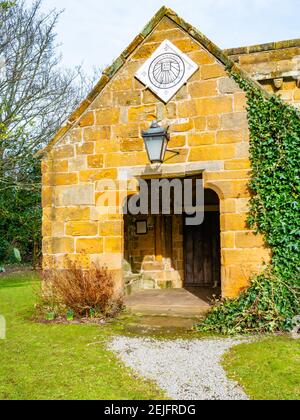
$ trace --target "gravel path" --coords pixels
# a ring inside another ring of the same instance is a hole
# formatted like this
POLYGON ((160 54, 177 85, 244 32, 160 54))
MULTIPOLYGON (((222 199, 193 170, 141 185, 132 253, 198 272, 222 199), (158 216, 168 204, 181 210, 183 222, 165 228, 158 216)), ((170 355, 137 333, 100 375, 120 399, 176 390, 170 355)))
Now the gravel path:
POLYGON ((116 353, 125 364, 144 377, 155 381, 161 389, 165 390, 170 398, 178 400, 244 400, 248 399, 238 384, 228 379, 225 372, 220 363, 222 357, 232 346, 240 344, 242 341, 230 339, 202 340, 193 340, 159 341, 151 339, 139 339, 123 337, 115 337, 110 344, 110 349, 116 353))

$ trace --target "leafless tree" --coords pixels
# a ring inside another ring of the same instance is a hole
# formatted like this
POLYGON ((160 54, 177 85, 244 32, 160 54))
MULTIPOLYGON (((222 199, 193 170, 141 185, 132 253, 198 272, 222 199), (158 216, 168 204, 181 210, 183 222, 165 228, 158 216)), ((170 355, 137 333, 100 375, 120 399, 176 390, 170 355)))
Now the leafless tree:
POLYGON ((5 64, 0 73, 0 128, 2 135, 0 133, 0 186, 5 187, 4 183, 18 182, 22 183, 25 179, 19 179, 22 172, 26 176, 26 167, 36 151, 46 145, 58 128, 80 101, 93 81, 86 82, 86 78, 82 74, 80 68, 69 70, 63 69, 56 39, 55 28, 61 12, 54 10, 46 14, 41 13, 41 0, 37 0, 28 6, 24 0, 17 0, 8 10, 1 10, 0 17, 0 56, 5 64))

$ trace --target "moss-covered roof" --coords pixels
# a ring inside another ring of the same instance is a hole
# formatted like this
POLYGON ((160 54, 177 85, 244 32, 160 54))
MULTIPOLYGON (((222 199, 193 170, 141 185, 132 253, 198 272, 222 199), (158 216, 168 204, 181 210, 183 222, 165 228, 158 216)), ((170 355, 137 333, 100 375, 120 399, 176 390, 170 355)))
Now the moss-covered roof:
MULTIPOLYGON (((136 50, 155 28, 165 16, 167 17, 177 24, 182 29, 188 33, 191 37, 202 45, 221 62, 225 66, 234 70, 242 75, 246 79, 253 83, 257 88, 262 89, 260 85, 255 81, 248 74, 229 58, 228 53, 218 47, 203 34, 176 14, 172 9, 163 6, 155 15, 139 34, 135 38, 130 44, 113 63, 113 64, 105 69, 100 80, 88 95, 71 115, 63 126, 58 131, 48 146, 39 152, 36 156, 39 156, 50 151, 53 146, 75 125, 83 114, 91 104, 102 91, 109 82, 123 66, 132 53, 136 50)), ((264 91, 267 96, 268 94, 264 91)))
POLYGON ((295 39, 291 40, 288 40, 268 43, 256 45, 247 46, 228 49, 226 49, 222 52, 229 56, 244 55, 258 53, 262 52, 275 51, 282 50, 290 48, 300 47, 300 39, 295 39))

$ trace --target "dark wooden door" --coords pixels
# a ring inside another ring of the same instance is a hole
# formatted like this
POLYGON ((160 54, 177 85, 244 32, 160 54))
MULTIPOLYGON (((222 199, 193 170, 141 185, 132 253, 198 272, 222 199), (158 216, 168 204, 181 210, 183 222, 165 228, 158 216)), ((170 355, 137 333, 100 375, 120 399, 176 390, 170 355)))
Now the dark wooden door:
POLYGON ((185 287, 219 287, 221 282, 220 242, 220 214, 216 212, 206 212, 203 224, 199 226, 184 226, 184 242, 185 264, 185 287))

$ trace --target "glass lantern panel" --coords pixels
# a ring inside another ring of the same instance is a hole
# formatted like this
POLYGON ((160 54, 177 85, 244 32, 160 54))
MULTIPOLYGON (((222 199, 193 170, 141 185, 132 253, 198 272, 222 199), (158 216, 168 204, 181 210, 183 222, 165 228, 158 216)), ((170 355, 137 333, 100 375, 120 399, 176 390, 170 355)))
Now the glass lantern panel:
POLYGON ((153 162, 162 162, 163 160, 163 153, 165 148, 164 143, 164 138, 162 137, 150 137, 146 139, 146 145, 150 161, 153 162))

